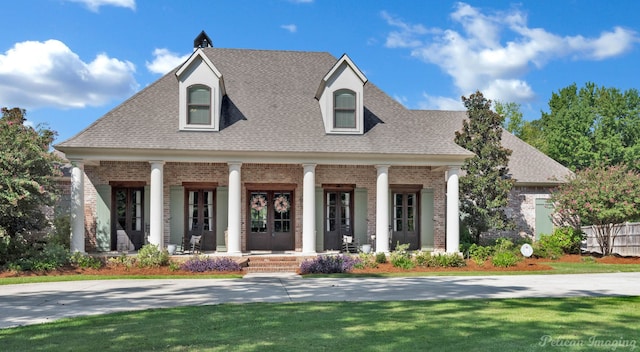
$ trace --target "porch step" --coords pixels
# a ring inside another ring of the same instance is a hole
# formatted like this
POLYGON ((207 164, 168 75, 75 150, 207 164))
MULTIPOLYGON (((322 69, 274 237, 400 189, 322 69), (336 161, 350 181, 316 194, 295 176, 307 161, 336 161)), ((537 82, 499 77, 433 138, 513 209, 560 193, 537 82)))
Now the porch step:
POLYGON ((249 257, 247 265, 244 270, 249 273, 285 272, 296 272, 300 266, 300 262, 305 258, 293 256, 283 256, 273 257, 275 256, 261 257, 257 256, 255 257, 249 257))

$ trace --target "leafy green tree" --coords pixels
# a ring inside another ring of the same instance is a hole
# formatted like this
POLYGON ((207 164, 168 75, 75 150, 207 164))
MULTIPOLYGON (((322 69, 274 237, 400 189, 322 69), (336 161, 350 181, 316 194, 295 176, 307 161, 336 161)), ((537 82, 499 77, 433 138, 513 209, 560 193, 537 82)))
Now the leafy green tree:
POLYGON ((521 105, 513 102, 505 103, 498 101, 494 103, 495 112, 504 117, 503 127, 508 131, 524 141, 542 151, 546 150, 546 141, 543 134, 541 120, 537 120, 527 121, 523 119, 523 115, 520 109, 521 105))
POLYGON ((477 155, 466 160, 462 168, 467 173, 460 178, 460 194, 461 210, 463 214, 463 223, 469 230, 470 234, 475 242, 479 242, 482 233, 492 229, 504 229, 512 226, 504 211, 513 182, 509 177, 508 161, 511 151, 502 147, 501 142, 503 117, 491 110, 491 101, 484 98, 483 94, 478 91, 467 98, 462 96, 462 100, 467 110, 468 120, 463 121, 463 128, 461 132, 456 132, 455 139, 456 143, 477 155))
POLYGON ((500 101, 494 101, 494 108, 496 113, 503 117, 503 127, 508 131, 518 137, 522 138, 524 132, 525 122, 523 119, 523 115, 520 109, 520 104, 513 102, 509 102, 505 103, 500 101))
POLYGON ((5 235, 12 237, 29 232, 43 229, 47 224, 46 218, 43 213, 44 207, 54 205, 56 197, 54 176, 60 175, 56 165, 60 163, 59 159, 49 150, 55 136, 55 132, 41 128, 35 129, 24 124, 26 111, 18 108, 9 109, 2 108, 2 116, 0 120, 0 236, 5 235))
POLYGON ((574 84, 552 94, 549 104, 550 112, 541 114, 542 116, 530 135, 522 138, 551 157, 574 171, 598 165, 614 165, 625 163, 636 170, 640 170, 640 97, 637 90, 633 89, 622 92, 614 88, 598 87, 593 83, 588 83, 580 89, 574 84))
POLYGON ((600 166, 577 171, 568 183, 563 184, 554 191, 551 198, 555 205, 556 212, 565 223, 578 223, 582 225, 597 225, 596 232, 596 238, 603 255, 611 255, 612 245, 617 234, 612 225, 622 223, 626 221, 635 221, 640 220, 640 175, 637 171, 630 170, 625 164, 616 166, 600 166))
POLYGON ((543 133, 546 143, 544 152, 554 159, 572 170, 583 169, 591 165, 595 158, 593 147, 594 132, 593 127, 596 120, 595 98, 595 84, 589 83, 586 87, 579 90, 575 84, 562 89, 557 93, 553 93, 549 103, 550 113, 543 113, 541 118, 543 133))
POLYGON ((625 163, 640 172, 640 97, 637 90, 633 89, 622 92, 614 88, 598 88, 596 97, 597 119, 594 128, 594 148, 597 162, 609 165, 614 165, 625 163))

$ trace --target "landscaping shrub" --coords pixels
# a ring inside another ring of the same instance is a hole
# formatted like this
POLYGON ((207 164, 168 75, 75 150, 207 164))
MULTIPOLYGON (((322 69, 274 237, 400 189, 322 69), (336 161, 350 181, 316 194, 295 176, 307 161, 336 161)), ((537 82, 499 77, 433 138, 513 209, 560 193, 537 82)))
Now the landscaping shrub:
POLYGON ((54 243, 44 243, 41 248, 31 248, 26 251, 23 257, 11 262, 9 267, 13 270, 20 271, 49 271, 57 269, 69 263, 69 251, 61 245, 54 243))
POLYGON ((70 236, 71 238, 70 229, 70 215, 65 215, 63 216, 57 216, 54 220, 53 224, 54 230, 51 236, 51 241, 59 244, 68 249, 70 248, 70 236))
POLYGON ((585 235, 579 230, 569 227, 556 228, 551 235, 543 235, 533 244, 534 252, 534 256, 542 258, 556 259, 560 258, 563 254, 579 254, 581 243, 585 235))
POLYGON ((351 271, 359 261, 359 258, 355 258, 349 255, 339 255, 333 256, 330 255, 326 256, 318 256, 313 259, 307 259, 300 264, 300 274, 329 273, 342 273, 351 271))
POLYGON ((362 252, 357 255, 359 260, 354 267, 359 269, 370 268, 376 268, 378 267, 378 263, 376 261, 376 257, 374 254, 370 253, 364 253, 362 252))
POLYGON ((501 252, 510 251, 514 250, 514 244, 511 240, 507 238, 502 237, 497 239, 496 240, 493 249, 494 253, 501 252))
POLYGON ((551 235, 543 235, 533 245, 535 257, 558 259, 564 254, 576 254, 580 253, 580 246, 583 239, 583 235, 582 232, 571 227, 556 228, 551 235))
POLYGON ((441 253, 436 255, 432 255, 430 260, 427 266, 436 267, 463 267, 467 265, 463 257, 456 253, 441 253))
POLYGON ((383 264, 387 262, 387 257, 385 253, 384 253, 381 252, 376 254, 375 259, 376 263, 381 264, 383 264))
POLYGON ((504 238, 498 238, 493 248, 493 254, 491 258, 492 264, 497 267, 506 267, 515 266, 521 259, 520 255, 517 248, 515 248, 513 243, 510 239, 504 238))
POLYGON ((123 253, 118 257, 110 258, 107 260, 107 264, 110 265, 123 266, 128 269, 132 267, 135 263, 135 258, 131 256, 129 256, 125 253, 123 253))
POLYGON ((154 267, 167 266, 169 263, 169 255, 167 251, 159 249, 158 245, 150 244, 145 244, 138 252, 137 259, 137 263, 139 267, 143 268, 154 267))
POLYGON ((194 256, 180 265, 180 269, 185 271, 196 272, 219 271, 241 271, 241 266, 233 259, 224 257, 220 258, 214 258, 203 256, 194 256))
POLYGON ((511 251, 500 251, 502 252, 497 252, 492 256, 491 261, 494 266, 499 267, 507 267, 514 266, 521 260, 516 254, 511 251))
POLYGON ((98 258, 87 255, 79 252, 75 252, 70 259, 70 263, 78 267, 83 268, 88 268, 97 269, 101 268, 103 264, 102 261, 98 258))
POLYGON ((493 254, 494 248, 490 246, 481 246, 476 244, 472 244, 469 248, 468 252, 470 259, 474 261, 478 265, 482 266, 488 258, 493 254))
POLYGON ((408 250, 410 244, 402 244, 398 243, 394 252, 391 253, 390 257, 390 261, 393 266, 401 268, 406 270, 411 269, 415 266, 415 263, 413 262, 411 253, 408 250))
POLYGON ((563 254, 563 251, 559 244, 553 239, 551 235, 542 235, 539 240, 534 243, 533 247, 534 251, 533 256, 540 258, 546 258, 555 260, 560 258, 563 254))
MULTIPOLYGON (((5 236, 0 236, 0 266, 4 266, 11 263, 16 264, 15 262, 25 258, 31 255, 31 246, 23 236, 19 234, 13 237, 5 236)), ((2 230, 0 227, 0 233, 2 230)))
POLYGON ((414 256, 414 261, 417 266, 421 266, 425 267, 430 265, 429 264, 432 259, 432 255, 430 252, 422 251, 418 251, 414 256))

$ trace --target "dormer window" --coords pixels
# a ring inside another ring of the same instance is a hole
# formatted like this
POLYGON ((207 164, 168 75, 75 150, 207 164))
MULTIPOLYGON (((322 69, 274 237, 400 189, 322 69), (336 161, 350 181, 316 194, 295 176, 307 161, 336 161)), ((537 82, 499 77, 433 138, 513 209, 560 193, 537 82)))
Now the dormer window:
POLYGON ((356 93, 347 89, 342 89, 334 92, 334 124, 335 128, 356 128, 356 93))
POLYGON ((178 101, 179 107, 179 129, 183 131, 219 131, 223 98, 226 94, 223 76, 203 51, 209 48, 198 48, 184 64, 177 70, 176 74, 179 84, 179 97, 178 101))
POLYGON ((315 96, 319 103, 326 133, 331 134, 364 134, 364 86, 367 81, 366 77, 362 73, 349 58, 347 55, 343 55, 333 66, 321 81, 315 96))
POLYGON ((188 88, 188 125, 211 125, 211 89, 204 85, 195 85, 188 88))

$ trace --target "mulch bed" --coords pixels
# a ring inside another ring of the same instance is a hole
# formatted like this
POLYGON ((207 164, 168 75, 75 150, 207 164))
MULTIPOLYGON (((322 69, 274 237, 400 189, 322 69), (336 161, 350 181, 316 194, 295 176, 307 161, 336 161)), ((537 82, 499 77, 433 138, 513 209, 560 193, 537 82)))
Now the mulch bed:
MULTIPOLYGON (((195 273, 179 270, 171 271, 169 267, 151 268, 140 268, 133 266, 129 268, 119 265, 111 265, 98 269, 84 269, 73 267, 65 267, 54 271, 44 272, 18 272, 8 271, 0 272, 0 278, 30 276, 45 276, 76 275, 80 274, 101 276, 124 275, 185 275, 200 276, 213 274, 212 272, 204 273, 195 273)), ((455 272, 474 271, 478 272, 487 271, 539 271, 552 270, 551 266, 544 264, 553 261, 549 259, 528 258, 520 262, 515 266, 506 268, 494 267, 488 260, 484 265, 480 266, 470 260, 467 261, 467 266, 458 268, 444 268, 416 267, 410 270, 401 269, 394 267, 389 263, 379 264, 377 268, 358 269, 354 269, 352 273, 370 274, 385 273, 408 272, 455 272)), ((640 264, 640 258, 636 257, 623 257, 609 256, 611 257, 595 258, 595 262, 606 264, 640 264)), ((578 255, 566 255, 561 258, 552 262, 582 262, 582 257, 578 255)), ((226 274, 235 274, 242 275, 247 272, 242 271, 237 272, 219 272, 226 274)))

